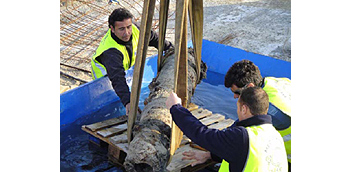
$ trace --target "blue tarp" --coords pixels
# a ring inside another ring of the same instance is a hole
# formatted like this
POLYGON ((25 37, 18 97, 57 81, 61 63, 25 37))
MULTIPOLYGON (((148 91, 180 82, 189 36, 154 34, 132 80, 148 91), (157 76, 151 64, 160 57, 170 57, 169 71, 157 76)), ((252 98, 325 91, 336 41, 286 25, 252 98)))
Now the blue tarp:
MULTIPOLYGON (((202 59, 208 66, 208 71, 225 74, 232 64, 239 60, 246 59, 253 61, 259 68, 263 76, 270 76, 291 78, 291 63, 285 61, 262 55, 249 52, 236 48, 220 44, 207 40, 203 40, 202 49, 202 59)), ((60 99, 60 125, 72 123, 77 119, 83 116, 93 113, 103 107, 119 100, 118 96, 115 93, 108 78, 104 77, 85 84, 61 94, 60 99)), ((157 58, 154 56, 147 59, 144 70, 142 89, 147 89, 148 85, 156 75, 157 58)))

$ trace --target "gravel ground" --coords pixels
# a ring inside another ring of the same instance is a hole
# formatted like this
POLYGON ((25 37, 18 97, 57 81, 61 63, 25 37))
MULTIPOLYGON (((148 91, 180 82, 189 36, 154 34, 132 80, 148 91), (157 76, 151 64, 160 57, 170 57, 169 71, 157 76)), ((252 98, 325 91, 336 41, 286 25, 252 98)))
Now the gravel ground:
POLYGON ((204 31, 203 38, 209 40, 260 54, 261 54, 288 61, 291 61, 291 9, 290 0, 270 0, 251 2, 238 2, 228 1, 228 5, 225 1, 214 1, 205 1, 204 10, 204 31))

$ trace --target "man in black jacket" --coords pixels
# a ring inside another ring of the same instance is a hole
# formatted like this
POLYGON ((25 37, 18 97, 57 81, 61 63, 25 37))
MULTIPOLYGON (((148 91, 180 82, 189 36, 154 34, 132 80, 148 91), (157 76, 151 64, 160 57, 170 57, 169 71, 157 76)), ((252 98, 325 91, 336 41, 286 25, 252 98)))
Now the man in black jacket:
MULTIPOLYGON (((126 108, 126 112, 128 115, 130 103, 130 93, 129 88, 126 82, 125 71, 132 67, 134 65, 139 37, 139 28, 136 24, 132 23, 133 16, 127 9, 123 8, 115 9, 109 17, 109 29, 108 31, 101 41, 99 46, 96 51, 91 60, 92 70, 92 74, 93 80, 107 75, 111 82, 116 94, 120 97, 121 101, 126 108)), ((156 32, 152 30, 150 38, 149 45, 158 48, 158 36, 156 32)), ((170 42, 165 40, 164 49, 165 51, 173 46, 170 42)))
POLYGON ((230 171, 234 172, 241 171, 287 171, 288 167, 283 140, 280 135, 272 125, 271 120, 271 116, 267 115, 269 104, 268 94, 261 87, 250 87, 244 88, 237 102, 237 113, 239 118, 238 122, 227 128, 222 130, 212 129, 204 125, 185 108, 181 106, 181 100, 175 93, 171 92, 169 97, 166 102, 166 107, 169 108, 173 119, 178 127, 182 130, 184 134, 194 142, 210 152, 188 152, 184 153, 186 159, 195 159, 192 165, 203 163, 209 158, 222 163, 219 171, 230 171))

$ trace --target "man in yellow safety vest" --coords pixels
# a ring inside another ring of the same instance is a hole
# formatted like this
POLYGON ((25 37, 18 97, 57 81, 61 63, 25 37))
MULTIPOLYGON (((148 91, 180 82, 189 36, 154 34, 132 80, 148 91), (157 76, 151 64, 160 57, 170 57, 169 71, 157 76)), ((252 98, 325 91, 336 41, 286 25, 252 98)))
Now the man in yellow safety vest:
POLYGON ((291 83, 290 79, 286 78, 266 77, 263 78, 258 67, 252 62, 248 60, 242 60, 233 64, 226 74, 225 79, 225 87, 230 88, 234 94, 234 98, 238 98, 240 96, 242 88, 257 86, 262 87, 264 91, 268 94, 269 98, 269 106, 268 115, 272 116, 272 121, 273 125, 276 129, 281 135, 284 141, 285 146, 290 170, 291 162, 291 83))
MULTIPOLYGON (((129 69, 134 65, 136 56, 139 37, 139 29, 137 25, 132 22, 133 16, 127 9, 123 8, 118 8, 113 11, 109 17, 108 21, 109 25, 109 29, 105 35, 102 39, 99 46, 96 50, 95 54, 91 57, 92 75, 92 79, 97 79, 107 75, 111 82, 114 89, 116 93, 119 97, 121 101, 126 108, 126 112, 128 115, 130 103, 130 93, 129 88, 126 82, 125 72, 129 69)), ((156 32, 152 30, 150 38, 149 45, 158 48, 158 36, 156 32)), ((164 49, 165 51, 174 46, 169 42, 170 41, 165 40, 164 49)))
POLYGON ((195 152, 191 151, 184 153, 184 159, 197 159, 192 165, 205 162, 208 159, 223 160, 219 171, 230 171, 234 172, 241 171, 276 171, 287 172, 288 166, 284 144, 282 139, 279 133, 273 126, 271 122, 271 116, 267 115, 269 104, 268 94, 261 87, 249 87, 243 89, 237 103, 237 112, 239 121, 227 128, 222 130, 212 129, 204 125, 185 108, 181 106, 181 100, 175 93, 171 92, 169 97, 166 102, 167 109, 169 108, 173 119, 178 127, 182 130, 184 134, 194 142, 209 151, 200 151, 195 152))

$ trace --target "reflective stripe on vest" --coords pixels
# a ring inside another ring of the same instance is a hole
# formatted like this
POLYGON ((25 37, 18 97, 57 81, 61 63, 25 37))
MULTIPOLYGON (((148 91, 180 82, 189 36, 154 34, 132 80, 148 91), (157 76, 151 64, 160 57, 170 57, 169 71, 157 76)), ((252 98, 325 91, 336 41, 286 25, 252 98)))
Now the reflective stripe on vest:
POLYGON ((278 130, 278 131, 282 137, 284 142, 285 147, 288 161, 291 163, 291 126, 286 129, 282 130, 278 130))
MULTIPOLYGON (((243 171, 283 171, 288 172, 288 166, 284 144, 282 139, 280 135, 271 124, 264 124, 256 126, 246 127, 248 133, 249 139, 249 151, 246 163, 243 171)), ((229 164, 224 159, 219 170, 221 172, 229 171, 229 164)))
POLYGON ((130 67, 134 65, 135 61, 138 43, 139 37, 139 31, 137 27, 133 24, 132 25, 132 55, 131 62, 129 57, 128 52, 125 46, 117 43, 111 36, 111 30, 110 28, 102 39, 99 46, 96 51, 91 60, 92 72, 92 78, 95 79, 102 77, 107 74, 105 66, 96 60, 96 58, 100 56, 103 52, 111 48, 115 48, 120 51, 123 55, 123 64, 125 71, 129 69, 130 67))
MULTIPOLYGON (((269 98, 269 102, 270 102, 284 113, 291 117, 291 108, 290 104, 291 100, 291 81, 287 78, 283 78, 265 77, 263 90, 268 94, 269 98)), ((291 126, 286 129, 282 130, 278 130, 284 141, 285 146, 287 155, 288 161, 291 162, 291 126)))

